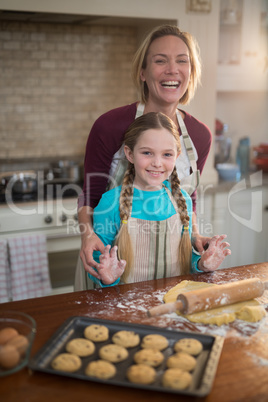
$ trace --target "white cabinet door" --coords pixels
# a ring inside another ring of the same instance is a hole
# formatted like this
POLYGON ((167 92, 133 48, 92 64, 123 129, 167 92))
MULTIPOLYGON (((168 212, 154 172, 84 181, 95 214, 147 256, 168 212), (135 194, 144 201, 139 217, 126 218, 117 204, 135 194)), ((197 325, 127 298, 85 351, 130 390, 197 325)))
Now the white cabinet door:
POLYGON ((236 193, 232 194, 230 192, 217 194, 215 195, 213 215, 213 228, 214 234, 227 234, 227 239, 231 246, 232 255, 228 256, 221 266, 221 268, 226 268, 236 266, 251 264, 268 261, 268 213, 267 209, 268 201, 268 189, 264 187, 255 188, 242 190, 236 193))
POLYGON ((267 49, 268 25, 267 21, 268 3, 266 0, 238 0, 234 1, 226 0, 221 0, 220 18, 219 47, 219 62, 217 72, 217 91, 268 91, 268 54, 267 49), (229 10, 233 10, 234 14, 229 10))
POLYGON ((197 201, 197 212, 196 210, 197 217, 197 221, 200 234, 204 236, 209 237, 213 236, 213 210, 214 196, 210 194, 203 194, 202 197, 199 193, 197 201))

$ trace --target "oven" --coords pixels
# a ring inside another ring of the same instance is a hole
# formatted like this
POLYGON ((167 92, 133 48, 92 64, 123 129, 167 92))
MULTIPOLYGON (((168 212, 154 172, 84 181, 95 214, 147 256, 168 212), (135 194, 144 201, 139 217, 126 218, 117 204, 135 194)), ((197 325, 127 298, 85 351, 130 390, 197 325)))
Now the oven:
POLYGON ((73 290, 75 270, 81 244, 77 213, 77 199, 82 187, 82 181, 78 178, 61 177, 47 176, 46 172, 42 171, 36 172, 20 172, 7 177, 2 175, 2 184, 0 198, 0 237, 7 239, 13 237, 42 234, 46 236, 50 276, 52 287, 52 294, 65 293, 73 290), (24 187, 22 183, 17 182, 28 176, 36 180, 36 185, 27 183, 24 187), (22 189, 27 187, 30 187, 25 191, 22 189))

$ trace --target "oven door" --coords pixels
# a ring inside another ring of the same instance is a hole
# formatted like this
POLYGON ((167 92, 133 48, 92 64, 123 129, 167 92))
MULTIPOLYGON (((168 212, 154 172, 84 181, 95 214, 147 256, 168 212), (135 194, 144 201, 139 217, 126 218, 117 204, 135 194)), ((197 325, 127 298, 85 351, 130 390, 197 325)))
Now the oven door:
POLYGON ((73 291, 75 270, 81 244, 81 239, 77 217, 77 198, 48 201, 43 203, 37 202, 22 203, 10 206, 4 205, 0 205, 0 236, 7 239, 13 237, 42 234, 46 236, 47 242, 47 247, 50 275, 52 286, 52 294, 63 293, 73 291))

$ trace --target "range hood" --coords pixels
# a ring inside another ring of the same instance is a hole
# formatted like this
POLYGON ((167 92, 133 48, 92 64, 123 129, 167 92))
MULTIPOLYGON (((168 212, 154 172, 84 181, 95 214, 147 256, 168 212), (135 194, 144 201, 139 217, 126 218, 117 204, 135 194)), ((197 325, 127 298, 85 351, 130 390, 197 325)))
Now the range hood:
POLYGON ((19 22, 40 23, 72 24, 83 25, 116 25, 118 26, 123 25, 134 26, 151 24, 153 19, 154 25, 159 25, 167 23, 176 24, 176 20, 159 19, 126 17, 107 16, 78 14, 60 13, 38 12, 21 11, 5 10, 0 10, 0 21, 15 21, 19 22))

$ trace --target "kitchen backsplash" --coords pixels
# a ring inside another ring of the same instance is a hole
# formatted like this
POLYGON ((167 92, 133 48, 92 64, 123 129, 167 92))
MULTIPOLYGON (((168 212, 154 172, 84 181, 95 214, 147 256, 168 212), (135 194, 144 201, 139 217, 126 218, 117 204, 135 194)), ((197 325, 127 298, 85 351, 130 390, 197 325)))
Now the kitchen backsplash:
POLYGON ((131 78, 131 62, 137 46, 136 27, 117 26, 80 26, 76 25, 10 22, 0 22, 0 29, 0 141, 0 159, 51 157, 61 157, 73 155, 83 155, 89 131, 93 123, 99 115, 112 108, 132 102, 136 99, 136 94, 131 78))

